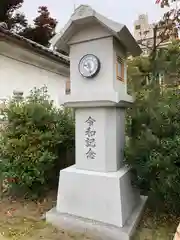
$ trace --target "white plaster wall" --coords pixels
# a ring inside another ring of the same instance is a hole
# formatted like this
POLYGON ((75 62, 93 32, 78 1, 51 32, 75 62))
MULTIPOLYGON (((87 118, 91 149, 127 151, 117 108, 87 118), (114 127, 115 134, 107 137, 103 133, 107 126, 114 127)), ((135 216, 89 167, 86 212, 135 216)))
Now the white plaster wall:
POLYGON ((40 88, 45 85, 47 86, 49 95, 56 105, 58 105, 63 101, 60 99, 64 97, 65 91, 65 82, 68 77, 48 71, 19 61, 0 55, 0 98, 7 98, 12 96, 14 90, 23 91, 25 96, 29 94, 29 91, 35 87, 40 88))

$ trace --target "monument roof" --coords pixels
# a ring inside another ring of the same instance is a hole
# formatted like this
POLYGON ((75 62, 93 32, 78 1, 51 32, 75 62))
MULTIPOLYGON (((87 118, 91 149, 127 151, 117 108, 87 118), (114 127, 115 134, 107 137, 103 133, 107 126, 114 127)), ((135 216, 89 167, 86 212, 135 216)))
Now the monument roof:
POLYGON ((74 34, 74 33, 78 31, 86 24, 96 22, 103 26, 104 27, 126 48, 127 52, 133 55, 133 56, 137 56, 141 54, 141 50, 139 46, 134 38, 126 26, 124 25, 109 19, 105 17, 98 13, 88 5, 80 5, 75 11, 72 15, 70 19, 62 31, 54 36, 50 41, 53 47, 56 47, 61 49, 68 53, 69 49, 68 42, 74 34))

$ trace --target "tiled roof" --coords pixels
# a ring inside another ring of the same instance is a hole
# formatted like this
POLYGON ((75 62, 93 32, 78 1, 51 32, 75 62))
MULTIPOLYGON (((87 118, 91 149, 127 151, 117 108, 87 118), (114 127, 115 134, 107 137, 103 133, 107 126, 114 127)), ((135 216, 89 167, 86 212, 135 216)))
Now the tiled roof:
POLYGON ((37 43, 24 37, 17 34, 11 31, 6 29, 2 26, 0 24, 0 38, 3 37, 16 42, 17 44, 21 45, 21 46, 33 51, 40 54, 50 58, 56 61, 63 63, 67 65, 69 65, 69 57, 66 56, 56 51, 52 50, 37 43))

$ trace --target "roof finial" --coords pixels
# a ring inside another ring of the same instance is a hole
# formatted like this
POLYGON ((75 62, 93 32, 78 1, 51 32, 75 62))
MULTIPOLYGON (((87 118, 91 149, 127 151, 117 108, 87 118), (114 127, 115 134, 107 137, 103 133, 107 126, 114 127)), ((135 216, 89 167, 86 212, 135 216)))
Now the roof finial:
POLYGON ((75 13, 76 8, 76 4, 75 0, 73 0, 73 9, 75 13))

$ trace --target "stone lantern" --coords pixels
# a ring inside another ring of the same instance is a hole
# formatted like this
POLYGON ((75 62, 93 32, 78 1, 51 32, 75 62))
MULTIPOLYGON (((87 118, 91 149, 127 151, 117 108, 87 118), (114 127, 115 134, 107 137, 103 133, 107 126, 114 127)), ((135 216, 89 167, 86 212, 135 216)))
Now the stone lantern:
POLYGON ((78 229, 91 229, 94 233, 100 231, 104 234, 103 239, 128 239, 132 233, 146 201, 146 197, 141 197, 138 190, 133 188, 131 184, 130 173, 130 169, 124 165, 125 123, 125 109, 133 103, 133 97, 127 94, 127 64, 126 60, 129 54, 136 56, 140 54, 141 50, 133 37, 125 25, 117 23, 99 14, 89 6, 81 5, 70 18, 63 31, 52 39, 51 44, 55 47, 69 53, 70 59, 70 68, 71 94, 64 96, 64 105, 75 109, 76 131, 76 161, 75 165, 64 169, 60 172, 59 185, 56 208, 47 213, 47 221, 66 227, 71 227, 75 224, 78 229))

